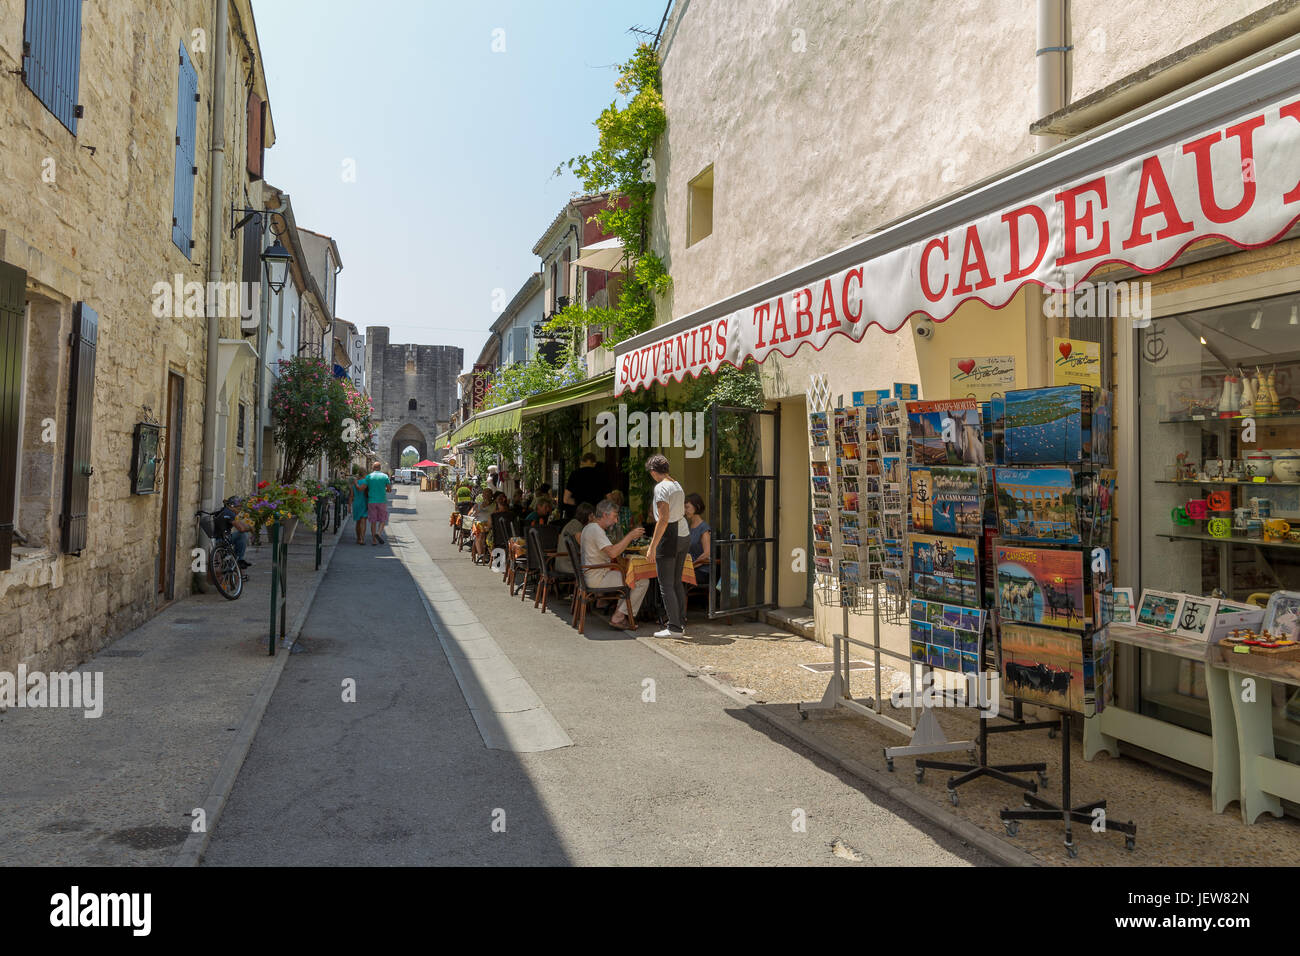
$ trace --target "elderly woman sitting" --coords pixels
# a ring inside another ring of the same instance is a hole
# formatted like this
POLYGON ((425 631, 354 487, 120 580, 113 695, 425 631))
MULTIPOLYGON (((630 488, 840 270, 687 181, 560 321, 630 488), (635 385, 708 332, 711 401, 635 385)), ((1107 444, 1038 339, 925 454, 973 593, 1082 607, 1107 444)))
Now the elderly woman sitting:
POLYGON ((560 533, 557 549, 558 553, 555 562, 555 570, 560 573, 573 574, 574 569, 568 554, 566 543, 566 538, 572 538, 575 542, 579 541, 582 531, 590 519, 595 509, 589 503, 583 502, 576 507, 574 517, 564 525, 560 533))

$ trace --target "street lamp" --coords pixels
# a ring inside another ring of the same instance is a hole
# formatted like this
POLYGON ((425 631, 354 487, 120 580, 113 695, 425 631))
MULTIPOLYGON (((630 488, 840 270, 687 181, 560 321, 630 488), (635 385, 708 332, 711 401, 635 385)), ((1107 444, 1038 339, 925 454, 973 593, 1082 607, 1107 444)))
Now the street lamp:
POLYGON ((274 293, 279 294, 283 289, 287 279, 288 268, 293 257, 277 238, 273 245, 264 251, 261 258, 265 266, 268 284, 274 293))

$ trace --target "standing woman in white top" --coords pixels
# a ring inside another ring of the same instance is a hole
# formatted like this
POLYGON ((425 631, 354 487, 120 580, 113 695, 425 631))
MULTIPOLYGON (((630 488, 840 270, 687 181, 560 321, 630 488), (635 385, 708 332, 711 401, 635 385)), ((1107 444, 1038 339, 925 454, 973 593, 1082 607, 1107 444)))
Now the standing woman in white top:
POLYGON ((650 551, 655 556, 657 576, 668 617, 667 629, 655 633, 655 637, 683 637, 686 596, 682 576, 689 549, 689 527, 685 519, 685 494, 680 484, 671 477, 668 459, 659 453, 648 459, 647 468, 656 483, 653 496, 656 521, 650 551))

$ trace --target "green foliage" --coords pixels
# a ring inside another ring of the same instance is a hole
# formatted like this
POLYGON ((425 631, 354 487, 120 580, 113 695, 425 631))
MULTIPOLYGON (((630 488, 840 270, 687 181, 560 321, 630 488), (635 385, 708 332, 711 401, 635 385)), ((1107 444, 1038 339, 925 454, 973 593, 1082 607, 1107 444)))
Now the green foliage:
POLYGON ((331 367, 319 358, 301 356, 279 362, 279 375, 271 391, 270 406, 275 419, 274 440, 284 454, 279 481, 291 485, 309 464, 324 455, 333 469, 344 469, 354 457, 368 452, 373 434, 373 413, 370 400, 349 381, 333 377, 331 367))
POLYGON ((416 451, 404 452, 400 455, 399 462, 399 467, 406 468, 413 467, 419 459, 416 451))
POLYGON ((672 283, 661 257, 648 248, 648 233, 655 186, 651 151, 668 124, 662 97, 658 56, 652 45, 641 43, 631 60, 621 66, 615 90, 625 99, 621 108, 617 99, 597 117, 598 147, 591 153, 575 157, 566 164, 589 193, 611 192, 613 201, 594 216, 606 232, 619 238, 632 264, 625 275, 618 302, 615 308, 587 310, 575 302, 551 319, 548 328, 583 332, 588 326, 607 329, 606 346, 653 328, 656 309, 654 296, 666 294, 672 283))

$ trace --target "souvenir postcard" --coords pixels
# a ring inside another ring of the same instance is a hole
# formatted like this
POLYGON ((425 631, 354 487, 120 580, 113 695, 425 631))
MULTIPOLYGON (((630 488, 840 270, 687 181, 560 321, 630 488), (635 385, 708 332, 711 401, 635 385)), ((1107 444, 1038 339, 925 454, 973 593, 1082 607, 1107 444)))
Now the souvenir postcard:
POLYGON ((844 442, 839 445, 839 459, 842 461, 857 461, 860 457, 860 452, 859 443, 855 442, 844 442))
POLYGON ((966 539, 923 534, 912 534, 907 537, 911 558, 911 569, 913 592, 917 597, 932 601, 975 607, 980 606, 978 563, 974 542, 966 539))
POLYGON ((833 557, 832 546, 830 542, 814 539, 813 545, 815 554, 819 556, 828 557, 833 557))
POLYGON ((1004 685, 1003 690, 1009 697, 1072 712, 1082 712, 1084 708, 1084 676, 1083 639, 1078 635, 1010 622, 1004 620, 1001 626, 1000 638, 1004 685))
POLYGON ((827 412, 811 412, 809 416, 810 422, 810 432, 812 439, 812 444, 817 447, 829 447, 829 425, 827 412))
POLYGON ((1081 551, 1055 550, 998 544, 995 549, 997 567, 996 590, 997 605, 1003 621, 1014 621, 1081 630, 1085 628, 1089 607, 1085 602, 1084 557, 1081 551))
POLYGON ((912 660, 923 663, 941 662, 932 665, 946 669, 973 672, 977 670, 981 636, 984 628, 985 611, 918 599, 913 599, 910 604, 912 660))
POLYGON ((841 510, 845 512, 857 512, 859 508, 859 494, 855 491, 846 491, 841 496, 841 510))
POLYGON ((1098 389, 1092 393, 1091 422, 1091 435, 1092 439, 1091 460, 1095 465, 1111 465, 1112 428, 1113 418, 1113 395, 1109 389, 1098 389))
POLYGON ((842 584, 847 585, 857 585, 861 583, 860 568, 860 563, 856 561, 843 561, 840 566, 840 575, 842 584))
POLYGON ((1112 469, 1103 469, 1096 471, 1084 471, 1078 476, 1076 484, 1083 540, 1089 546, 1109 547, 1111 543, 1112 523, 1114 512, 1114 497, 1116 481, 1116 471, 1112 469))
POLYGON ((1090 717, 1105 710, 1111 701, 1113 693, 1113 658, 1107 630, 1103 629, 1083 638, 1084 684, 1083 713, 1085 717, 1090 717))
POLYGON ((889 512, 902 512, 904 501, 901 490, 898 486, 890 484, 885 486, 885 489, 882 494, 881 505, 882 510, 889 512))
POLYGON ((832 530, 829 524, 814 524, 813 528, 814 538, 815 541, 828 542, 832 541, 832 530))
POLYGON ((877 475, 868 475, 866 478, 866 494, 878 495, 881 494, 881 477, 877 475))
POLYGON ((817 462, 815 461, 811 463, 811 473, 816 476, 830 477, 830 465, 826 462, 817 462))
POLYGON ((831 498, 829 494, 819 493, 814 488, 813 501, 813 508, 823 511, 828 511, 831 507, 831 498))
POLYGON ((841 526, 841 537, 842 543, 846 546, 858 546, 861 542, 859 530, 856 526, 849 528, 841 526))
POLYGON ((829 557, 816 556, 814 560, 815 562, 815 572, 824 575, 830 575, 832 572, 832 563, 829 557))
POLYGON ((1131 625, 1135 623, 1134 615, 1135 614, 1133 588, 1113 588, 1113 622, 1131 625))
POLYGON ((1077 545, 1081 543, 1080 519, 1074 472, 1066 467, 1017 468, 1013 467, 995 467, 995 479, 998 526, 1001 536, 1027 542, 1077 545))
POLYGON ((881 461, 878 459, 867 459, 861 463, 861 473, 865 475, 878 476, 881 474, 881 461))
POLYGON ((1137 608, 1136 623, 1141 626, 1164 630, 1172 629, 1183 598, 1181 594, 1157 591, 1148 589, 1143 591, 1137 608))
POLYGON ((814 524, 825 524, 827 525, 831 523, 831 515, 829 509, 814 508, 812 513, 814 524))
POLYGON ((932 531, 940 534, 977 535, 982 528, 983 514, 980 469, 972 466, 936 466, 914 465, 909 468, 910 486, 910 502, 913 525, 918 531, 932 531))
POLYGON ((900 542, 904 536, 905 530, 903 515, 900 513, 892 513, 886 512, 884 516, 883 531, 884 537, 887 542, 900 542))
POLYGON ((855 477, 852 478, 846 477, 841 482, 841 491, 845 493, 851 493, 856 494, 860 493, 859 480, 855 477))
POLYGON ((1077 385, 1067 385, 1009 391, 1006 396, 1005 442, 1007 464, 1062 464, 1086 461, 1091 458, 1091 391, 1077 385))
POLYGON ((985 461, 982 426, 977 402, 973 399, 907 402, 907 414, 913 461, 918 464, 983 465, 985 461))
POLYGON ((1180 636, 1208 641, 1213 629, 1218 600, 1214 598, 1204 598, 1188 594, 1183 599, 1174 622, 1174 632, 1180 636))
MULTIPOLYGON (((861 419, 864 425, 878 423, 879 421, 879 409, 877 405, 862 405, 860 409, 861 411, 861 419)), ((855 405, 857 404, 855 399, 855 405)))
POLYGON ((841 477, 856 479, 859 475, 859 464, 855 461, 841 460, 839 467, 839 473, 841 477))
POLYGON ((845 561, 859 562, 859 554, 858 547, 854 545, 843 545, 841 549, 841 559, 845 561))
POLYGON ((904 480, 906 472, 906 464, 900 455, 886 455, 882 458, 882 476, 886 482, 901 484, 904 480))
POLYGON ((812 485, 814 494, 823 495, 829 495, 831 491, 831 480, 829 476, 817 475, 812 475, 812 485))

